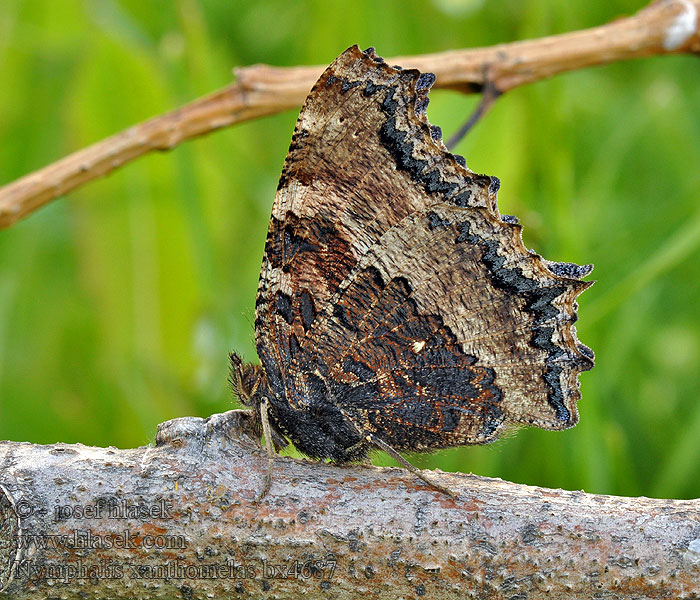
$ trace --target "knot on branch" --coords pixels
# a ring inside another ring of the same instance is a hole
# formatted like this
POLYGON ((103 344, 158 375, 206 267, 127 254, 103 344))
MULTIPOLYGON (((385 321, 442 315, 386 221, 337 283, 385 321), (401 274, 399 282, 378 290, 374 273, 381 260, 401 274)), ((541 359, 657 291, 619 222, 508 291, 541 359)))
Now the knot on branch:
POLYGON ((200 443, 213 438, 225 439, 231 442, 249 445, 256 445, 260 435, 256 433, 251 411, 247 410, 232 410, 225 413, 211 415, 207 418, 195 417, 181 417, 164 422, 158 425, 155 441, 156 447, 169 445, 179 447, 194 441, 200 443))

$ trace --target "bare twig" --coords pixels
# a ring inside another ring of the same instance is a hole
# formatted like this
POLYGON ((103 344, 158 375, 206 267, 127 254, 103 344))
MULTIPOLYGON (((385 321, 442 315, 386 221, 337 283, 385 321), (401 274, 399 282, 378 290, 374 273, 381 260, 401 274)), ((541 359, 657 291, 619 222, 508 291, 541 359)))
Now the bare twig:
POLYGON ((490 82, 487 82, 483 91, 481 100, 472 114, 462 127, 450 137, 446 145, 450 150, 454 149, 457 145, 476 124, 490 109, 495 102, 500 97, 501 92, 494 87, 490 82))
MULTIPOLYGON (((0 228, 8 227, 50 201, 151 151, 171 149, 183 141, 228 126, 299 106, 322 70, 321 66, 281 68, 258 65, 235 70, 238 81, 217 92, 188 104, 173 112, 149 120, 68 156, 48 166, 0 188, 0 228)), ((657 0, 633 16, 596 28, 534 40, 498 45, 492 47, 389 59, 391 63, 433 72, 437 75, 437 87, 457 89, 465 93, 479 91, 488 81, 502 92, 567 71, 629 59, 661 54, 700 53, 698 26, 699 0, 657 0)))
POLYGON ((256 442, 247 411, 234 411, 204 419, 188 417, 161 424, 155 446, 124 451, 63 444, 44 446, 6 442, 0 445, 0 598, 217 598, 221 597, 330 598, 549 598, 700 598, 700 502, 604 496, 531 487, 481 477, 433 472, 429 475, 460 494, 455 500, 431 488, 406 471, 364 466, 346 468, 285 458, 275 458, 271 490, 261 503, 254 502, 267 473, 267 457, 256 442))

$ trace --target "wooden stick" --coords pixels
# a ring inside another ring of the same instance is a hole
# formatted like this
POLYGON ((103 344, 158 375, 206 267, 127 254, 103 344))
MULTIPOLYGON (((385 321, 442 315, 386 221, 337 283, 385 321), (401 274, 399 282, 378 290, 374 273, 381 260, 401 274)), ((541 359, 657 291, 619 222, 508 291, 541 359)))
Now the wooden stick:
POLYGON ((428 476, 458 493, 455 500, 433 489, 403 469, 362 466, 343 467, 278 457, 273 460, 272 486, 262 502, 255 503, 268 471, 268 458, 259 443, 248 411, 232 411, 207 418, 186 417, 160 424, 155 446, 123 450, 64 444, 0 443, 0 586, 1 598, 261 598, 481 598, 576 599, 587 598, 688 599, 700 597, 700 500, 667 500, 615 497, 533 487, 470 475, 430 472, 428 476))
MULTIPOLYGON (((167 114, 153 118, 90 146, 0 188, 0 228, 7 228, 45 204, 151 151, 171 149, 184 141, 218 129, 299 106, 322 71, 322 66, 280 68, 262 65, 236 69, 237 82, 167 114)), ((436 87, 456 89, 466 93, 480 91, 488 81, 501 92, 567 71, 624 60, 662 54, 700 53, 700 38, 698 31, 700 0, 657 0, 633 16, 596 28, 560 35, 484 48, 387 59, 390 63, 432 72, 437 76, 436 87)))

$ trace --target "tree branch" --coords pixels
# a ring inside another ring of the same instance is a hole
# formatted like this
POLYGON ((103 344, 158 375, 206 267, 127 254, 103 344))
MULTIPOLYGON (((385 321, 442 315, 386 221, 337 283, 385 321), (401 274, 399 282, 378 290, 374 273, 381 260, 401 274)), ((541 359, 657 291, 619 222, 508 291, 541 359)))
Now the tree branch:
MULTIPOLYGON (((171 149, 186 140, 225 127, 299 106, 322 71, 322 66, 284 68, 256 65, 236 70, 237 82, 167 114, 153 118, 90 146, 0 188, 0 228, 8 227, 50 201, 151 151, 171 149)), ((567 71, 629 59, 663 54, 700 53, 700 38, 698 31, 700 0, 658 0, 633 16, 618 20, 604 26, 577 32, 484 48, 388 59, 390 63, 432 72, 437 75, 436 87, 456 89, 466 93, 480 91, 487 82, 501 92, 567 71)))
POLYGON ((9 442, 0 443, 0 598, 196 598, 268 595, 277 598, 357 598, 403 597, 450 598, 698 598, 700 594, 700 502, 604 496, 531 487, 476 476, 435 472, 430 475, 461 494, 456 501, 428 487, 409 473, 395 468, 341 467, 286 458, 275 459, 271 491, 259 505, 252 502, 263 483, 268 461, 255 437, 248 411, 232 411, 205 419, 186 417, 161 424, 154 447, 120 450, 61 444, 44 446, 9 442))

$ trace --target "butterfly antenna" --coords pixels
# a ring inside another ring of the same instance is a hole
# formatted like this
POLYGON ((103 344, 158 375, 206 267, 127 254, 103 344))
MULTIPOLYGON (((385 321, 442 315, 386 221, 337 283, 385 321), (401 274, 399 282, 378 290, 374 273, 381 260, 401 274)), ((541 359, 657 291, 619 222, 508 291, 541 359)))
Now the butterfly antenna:
POLYGON ((366 437, 368 442, 387 453, 405 467, 409 471, 422 480, 431 487, 449 496, 454 499, 458 499, 458 494, 450 489, 435 482, 430 478, 426 477, 422 472, 414 466, 392 447, 381 439, 371 434, 366 437))

